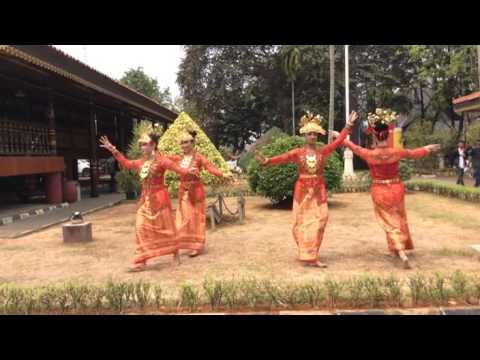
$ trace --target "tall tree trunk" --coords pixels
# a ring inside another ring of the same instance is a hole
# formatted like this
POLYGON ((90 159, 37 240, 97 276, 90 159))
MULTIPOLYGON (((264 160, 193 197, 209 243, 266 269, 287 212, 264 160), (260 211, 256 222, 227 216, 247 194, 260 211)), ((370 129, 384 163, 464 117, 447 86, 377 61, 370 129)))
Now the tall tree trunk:
POLYGON ((293 79, 291 83, 292 97, 292 136, 295 136, 296 133, 295 128, 295 92, 294 85, 294 81, 293 79))
POLYGON ((422 124, 425 118, 425 108, 424 101, 423 88, 420 84, 420 93, 421 111, 421 120, 422 124))
POLYGON ((334 128, 334 97, 335 83, 334 85, 335 79, 335 45, 329 45, 330 70, 330 90, 329 109, 328 132, 328 143, 332 143, 332 132, 334 128))

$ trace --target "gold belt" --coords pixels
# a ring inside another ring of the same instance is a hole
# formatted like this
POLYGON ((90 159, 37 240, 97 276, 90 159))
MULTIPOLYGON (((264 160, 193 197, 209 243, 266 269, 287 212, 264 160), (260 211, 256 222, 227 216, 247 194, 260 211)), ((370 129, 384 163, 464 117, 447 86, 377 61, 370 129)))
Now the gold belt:
POLYGON ((142 190, 148 190, 160 188, 166 188, 164 184, 143 184, 142 186, 142 190))
POLYGON ((400 183, 401 181, 401 179, 397 177, 398 178, 388 179, 372 179, 372 183, 375 184, 389 184, 400 183))
POLYGON ((301 174, 299 177, 299 179, 316 179, 316 178, 320 179, 324 178, 321 176, 324 174, 318 175, 313 175, 301 174))

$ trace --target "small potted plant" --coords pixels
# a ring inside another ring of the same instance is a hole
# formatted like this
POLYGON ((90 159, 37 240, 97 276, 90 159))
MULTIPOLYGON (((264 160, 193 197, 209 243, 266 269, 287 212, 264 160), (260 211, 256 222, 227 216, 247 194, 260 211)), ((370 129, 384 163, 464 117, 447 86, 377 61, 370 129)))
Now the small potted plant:
POLYGON ((126 193, 126 199, 131 200, 137 199, 139 193, 140 187, 140 181, 138 176, 135 172, 128 170, 122 170, 116 174, 116 179, 119 187, 126 193))

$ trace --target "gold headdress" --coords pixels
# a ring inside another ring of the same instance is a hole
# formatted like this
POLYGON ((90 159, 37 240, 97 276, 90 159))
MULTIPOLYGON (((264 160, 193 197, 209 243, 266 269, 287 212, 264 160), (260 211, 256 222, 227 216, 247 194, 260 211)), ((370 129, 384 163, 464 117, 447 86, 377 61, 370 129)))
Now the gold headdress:
POLYGON ((387 109, 377 108, 375 112, 376 113, 368 113, 368 120, 369 126, 374 127, 379 123, 381 124, 388 125, 396 121, 397 117, 397 116, 396 112, 392 111, 391 109, 387 109))
POLYGON ((145 133, 138 139, 138 143, 140 144, 142 143, 147 144, 151 142, 152 142, 152 138, 149 135, 149 133, 145 133))
POLYGON ((195 140, 195 138, 196 132, 190 129, 185 129, 187 130, 182 131, 179 136, 179 142, 181 143, 185 141, 191 141, 195 140))
POLYGON ((179 137, 179 141, 180 143, 186 141, 193 141, 194 139, 194 138, 189 132, 185 131, 181 133, 179 137))
POLYGON ((145 131, 140 137, 138 140, 138 143, 148 143, 152 142, 152 137, 151 139, 150 134, 154 134, 160 136, 162 132, 162 130, 161 126, 157 123, 148 126, 145 131))
POLYGON ((304 134, 312 132, 319 133, 325 136, 326 132, 322 127, 321 124, 324 120, 320 115, 314 115, 308 111, 307 110, 307 114, 302 117, 300 121, 300 134, 304 134))

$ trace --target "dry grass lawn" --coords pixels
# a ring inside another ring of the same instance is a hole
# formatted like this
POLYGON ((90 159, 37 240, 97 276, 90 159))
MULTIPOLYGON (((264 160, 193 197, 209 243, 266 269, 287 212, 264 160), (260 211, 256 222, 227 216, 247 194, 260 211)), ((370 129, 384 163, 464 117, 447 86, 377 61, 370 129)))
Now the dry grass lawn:
MULTIPOLYGON (((373 275, 406 277, 418 270, 426 275, 436 272, 450 273, 456 270, 472 273, 480 271, 480 259, 469 246, 480 242, 480 209, 478 205, 422 193, 408 194, 407 199, 407 208, 412 235, 416 248, 411 257, 414 270, 404 271, 396 260, 386 256, 387 252, 385 236, 375 219, 369 194, 336 194, 330 200, 330 217, 321 251, 321 259, 330 265, 327 269, 304 268, 296 260, 296 246, 291 235, 291 211, 283 209, 275 209, 264 198, 252 197, 247 198, 247 220, 245 224, 227 224, 207 233, 208 248, 205 254, 196 258, 182 257, 182 264, 174 267, 171 257, 164 257, 152 262, 147 271, 140 273, 127 273, 133 254, 134 204, 125 204, 89 215, 87 219, 93 223, 94 242, 87 244, 62 244, 62 226, 56 227, 18 239, 0 239, 0 282, 11 282, 21 285, 43 285, 71 280, 86 282, 100 282, 108 280, 133 280, 140 279, 159 282, 167 289, 177 288, 180 283, 187 281, 197 285, 201 284, 206 277, 227 279, 252 277, 295 282, 314 278, 319 279, 329 276, 343 278, 369 273, 373 275)), ((236 208, 235 199, 226 199, 231 208, 236 208)))

